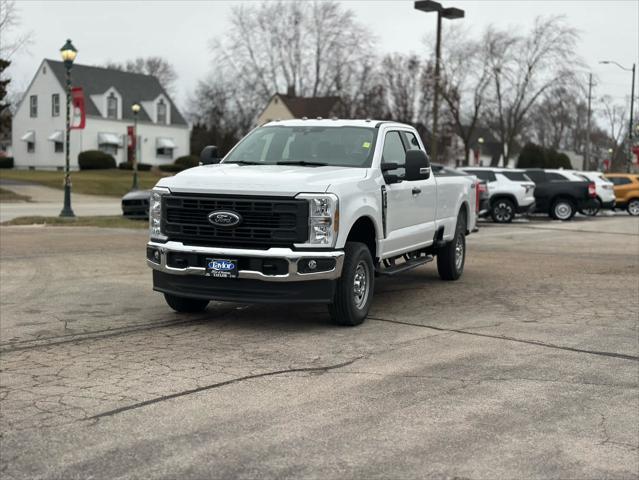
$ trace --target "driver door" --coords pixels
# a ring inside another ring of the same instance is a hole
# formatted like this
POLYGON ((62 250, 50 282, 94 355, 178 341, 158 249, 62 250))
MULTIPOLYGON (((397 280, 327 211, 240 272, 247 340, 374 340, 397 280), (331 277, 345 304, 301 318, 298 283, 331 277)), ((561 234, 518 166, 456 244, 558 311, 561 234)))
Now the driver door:
POLYGON ((386 172, 398 176, 402 182, 388 184, 386 188, 387 194, 387 209, 386 216, 387 234, 384 244, 384 257, 400 254, 432 243, 435 231, 436 185, 433 175, 426 179, 411 181, 405 181, 405 157, 407 148, 420 148, 419 143, 411 131, 392 130, 385 133, 382 154, 382 163, 397 163, 400 168, 386 172))

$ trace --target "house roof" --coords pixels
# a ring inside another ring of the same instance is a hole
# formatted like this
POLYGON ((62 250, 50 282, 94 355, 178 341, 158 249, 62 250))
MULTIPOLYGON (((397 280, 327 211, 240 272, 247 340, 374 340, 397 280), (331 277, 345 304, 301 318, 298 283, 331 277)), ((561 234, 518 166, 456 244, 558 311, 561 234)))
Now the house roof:
MULTIPOLYGON (((163 94, 168 98, 171 105, 171 113, 170 117, 172 125, 187 125, 186 121, 159 82, 156 77, 150 75, 120 71, 120 70, 76 64, 74 64, 71 72, 72 84, 83 88, 85 95, 86 115, 102 116, 89 96, 104 93, 113 86, 122 97, 123 106, 122 111, 122 118, 133 121, 133 115, 130 106, 136 102, 151 101, 163 94)), ((66 71, 63 62, 47 59, 46 62, 62 86, 66 83, 66 71)), ((143 108, 137 116, 140 121, 152 121, 143 108)))
POLYGON ((311 118, 321 117, 326 118, 330 117, 336 107, 341 102, 341 98, 337 96, 317 97, 299 97, 280 94, 277 94, 292 114, 298 118, 304 117, 311 118))

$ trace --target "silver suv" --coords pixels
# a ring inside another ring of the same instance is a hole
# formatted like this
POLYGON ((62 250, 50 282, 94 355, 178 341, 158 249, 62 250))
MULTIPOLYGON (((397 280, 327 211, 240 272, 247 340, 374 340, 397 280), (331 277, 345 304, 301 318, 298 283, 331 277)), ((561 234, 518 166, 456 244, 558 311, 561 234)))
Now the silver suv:
POLYGON ((489 198, 489 207, 487 213, 495 223, 508 223, 512 221, 517 213, 527 213, 533 211, 535 204, 534 190, 535 186, 534 182, 527 176, 523 170, 485 167, 463 167, 459 169, 474 175, 487 183, 489 198))

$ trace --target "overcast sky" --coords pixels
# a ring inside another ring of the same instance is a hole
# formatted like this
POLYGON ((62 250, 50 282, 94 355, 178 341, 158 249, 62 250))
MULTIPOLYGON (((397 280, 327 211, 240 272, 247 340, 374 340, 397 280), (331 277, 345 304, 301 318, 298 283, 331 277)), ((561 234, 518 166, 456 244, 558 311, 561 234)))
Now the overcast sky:
MULTIPOLYGON (((59 58, 59 49, 67 38, 71 38, 79 51, 77 63, 99 65, 110 59, 119 61, 138 56, 160 55, 167 58, 175 67, 179 75, 176 101, 182 106, 198 80, 213 68, 208 47, 211 37, 224 34, 230 9, 240 2, 222 1, 83 1, 34 1, 18 0, 17 4, 22 18, 21 29, 33 31, 33 42, 28 52, 16 56, 10 72, 14 89, 25 90, 42 58, 59 58)), ((620 103, 629 97, 631 74, 615 67, 597 64, 600 59, 613 59, 628 67, 639 59, 639 0, 529 0, 456 0, 441 2, 446 6, 465 8, 466 16, 462 21, 478 33, 490 24, 517 29, 528 28, 536 15, 564 14, 573 26, 580 30, 581 40, 578 51, 599 81, 595 91, 596 96, 613 95, 620 103)), ((436 25, 435 16, 413 10, 413 1, 393 0, 343 0, 344 6, 352 10, 360 21, 376 35, 380 52, 417 52, 424 47, 422 40, 428 34, 432 34, 436 25)))

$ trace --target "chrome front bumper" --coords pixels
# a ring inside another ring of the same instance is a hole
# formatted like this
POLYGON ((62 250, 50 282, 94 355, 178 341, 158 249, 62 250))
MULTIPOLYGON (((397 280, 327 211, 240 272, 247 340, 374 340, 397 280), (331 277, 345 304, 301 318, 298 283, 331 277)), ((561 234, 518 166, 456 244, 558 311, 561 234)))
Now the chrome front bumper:
POLYGON ((160 262, 157 263, 147 258, 147 265, 154 269, 165 273, 177 275, 193 275, 206 276, 206 269, 202 267, 195 267, 177 268, 167 265, 167 254, 171 252, 202 254, 213 257, 233 259, 244 258, 257 258, 280 259, 286 260, 288 264, 288 273, 280 275, 268 275, 259 271, 247 270, 238 270, 238 279, 248 279, 272 282, 291 282, 317 280, 334 280, 341 276, 344 258, 344 252, 339 250, 295 251, 289 248, 271 248, 267 250, 240 249, 211 247, 189 246, 179 242, 171 241, 164 243, 151 242, 147 242, 147 247, 157 249, 160 253, 160 262), (298 273, 298 262, 302 260, 317 259, 325 259, 330 258, 335 260, 335 266, 332 270, 308 273, 298 273))

